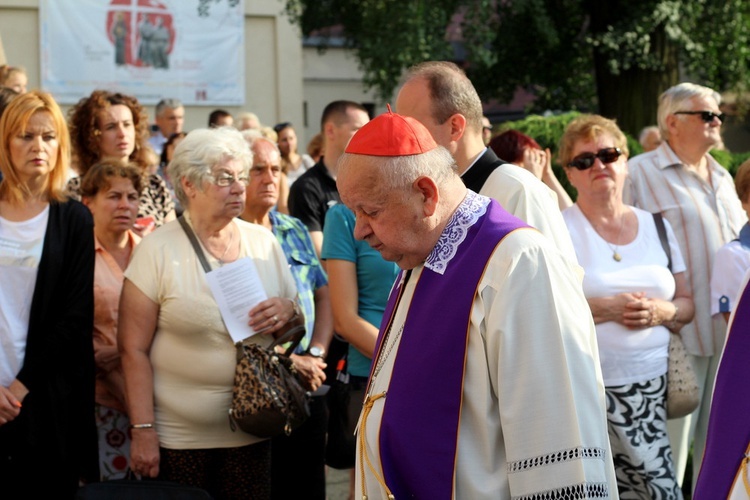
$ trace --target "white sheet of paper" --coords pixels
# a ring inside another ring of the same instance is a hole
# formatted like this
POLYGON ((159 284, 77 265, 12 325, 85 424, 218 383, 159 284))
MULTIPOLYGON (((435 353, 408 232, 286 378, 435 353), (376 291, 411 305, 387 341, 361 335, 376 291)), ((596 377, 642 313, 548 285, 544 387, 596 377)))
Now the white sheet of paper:
POLYGON ((232 339, 236 343, 257 333, 248 324, 249 319, 248 312, 260 302, 268 298, 263 287, 253 261, 250 257, 245 257, 234 262, 213 270, 206 274, 207 281, 220 310, 222 317, 232 339))

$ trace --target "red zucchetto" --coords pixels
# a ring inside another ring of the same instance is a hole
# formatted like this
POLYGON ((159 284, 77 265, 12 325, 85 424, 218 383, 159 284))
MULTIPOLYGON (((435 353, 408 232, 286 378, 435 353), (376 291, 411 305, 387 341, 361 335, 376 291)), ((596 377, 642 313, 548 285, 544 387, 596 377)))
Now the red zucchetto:
POLYGON ((350 141, 345 151, 346 153, 376 156, 406 156, 422 154, 435 149, 437 145, 428 130, 418 121, 412 118, 393 113, 388 105, 388 112, 381 114, 358 130, 350 141))

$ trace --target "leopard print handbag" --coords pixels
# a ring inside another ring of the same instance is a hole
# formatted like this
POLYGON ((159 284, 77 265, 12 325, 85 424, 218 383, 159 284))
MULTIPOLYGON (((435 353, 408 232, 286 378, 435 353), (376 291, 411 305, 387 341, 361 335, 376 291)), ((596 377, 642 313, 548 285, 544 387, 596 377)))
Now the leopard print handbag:
POLYGON ((232 403, 229 410, 230 424, 233 430, 238 427, 243 431, 259 437, 272 437, 283 433, 288 435, 308 418, 310 414, 309 404, 310 394, 303 386, 289 356, 304 335, 305 331, 302 325, 288 331, 267 348, 245 342, 237 342, 237 363, 235 374, 232 403), (276 346, 291 341, 292 345, 282 354, 275 351, 276 346))

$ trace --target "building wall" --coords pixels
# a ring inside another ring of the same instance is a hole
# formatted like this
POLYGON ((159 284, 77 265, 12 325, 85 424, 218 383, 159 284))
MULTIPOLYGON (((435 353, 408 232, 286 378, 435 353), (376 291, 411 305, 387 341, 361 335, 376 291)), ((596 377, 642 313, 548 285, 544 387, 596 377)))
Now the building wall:
MULTIPOLYGON (((264 123, 273 124, 283 120, 301 123, 303 112, 302 49, 298 32, 281 13, 282 3, 278 0, 245 0, 246 80, 245 105, 224 108, 235 116, 244 109, 256 112, 264 123)), ((38 88, 40 83, 40 52, 38 10, 39 0, 0 0, 0 35, 9 64, 24 66, 29 74, 29 88, 38 88)), ((215 106, 189 106, 186 110, 186 130, 206 126, 208 115, 215 106)), ((153 114, 153 107, 148 111, 153 114)))
MULTIPOLYGON (((245 0, 245 60, 246 82, 245 105, 223 108, 236 116, 242 111, 254 111, 264 124, 272 125, 284 121, 292 122, 297 130, 301 151, 305 148, 307 141, 320 131, 319 120, 324 107, 333 100, 346 99, 371 105, 377 114, 385 110, 385 105, 377 105, 374 91, 364 91, 356 60, 348 51, 335 47, 321 54, 314 48, 303 48, 299 31, 283 13, 283 2, 279 0, 245 0)), ((40 51, 38 14, 39 0, 0 0, 0 35, 9 64, 24 66, 28 72, 30 88, 38 88, 40 83, 40 51)), ((207 126, 208 115, 215 106, 187 106, 185 130, 207 126)), ((153 115, 153 107, 147 110, 153 115)), ((76 0, 57 0, 71 2, 76 0)))

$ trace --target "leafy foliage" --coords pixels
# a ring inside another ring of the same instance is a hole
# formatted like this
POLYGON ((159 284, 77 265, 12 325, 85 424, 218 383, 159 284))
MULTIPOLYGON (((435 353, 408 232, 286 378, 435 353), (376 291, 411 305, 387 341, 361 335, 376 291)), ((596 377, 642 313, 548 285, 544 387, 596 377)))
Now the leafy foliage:
MULTIPOLYGON (((316 33, 324 39, 331 37, 330 26, 340 26, 346 46, 355 50, 364 74, 364 82, 367 87, 375 88, 384 100, 390 98, 404 68, 428 59, 451 59, 452 48, 445 35, 452 15, 459 6, 460 0, 363 0, 359 1, 343 0, 286 0, 286 11, 292 20, 299 24, 304 35, 316 33)), ((325 50, 325 44, 320 47, 325 50)))
POLYGON ((743 0, 362 0, 285 0, 286 10, 307 36, 314 33, 326 39, 325 27, 340 25, 347 43, 357 54, 367 86, 375 87, 382 98, 391 96, 404 69, 423 60, 460 59, 483 99, 496 98, 507 103, 519 87, 532 91, 537 97, 532 110, 550 109, 600 111, 617 119, 630 132, 653 121, 656 98, 668 86, 678 82, 680 68, 684 68, 693 80, 719 90, 742 90, 749 76, 750 46, 750 2, 743 0), (463 40, 460 49, 466 53, 456 56, 456 45, 449 42, 463 40), (632 115, 645 102, 649 107, 639 114, 632 115))

